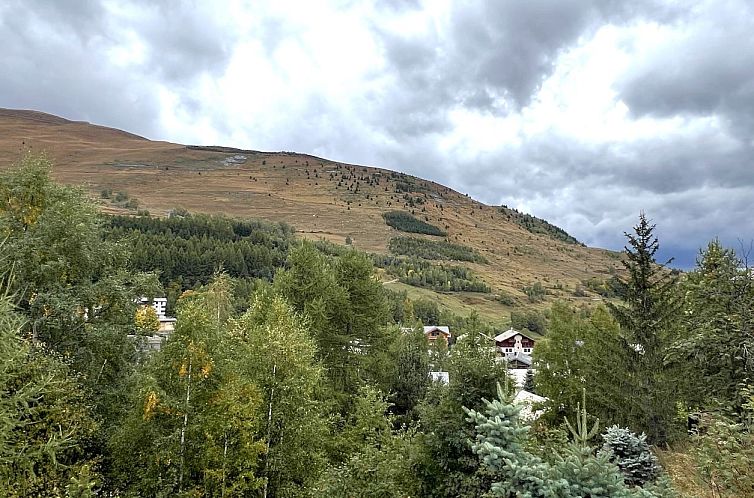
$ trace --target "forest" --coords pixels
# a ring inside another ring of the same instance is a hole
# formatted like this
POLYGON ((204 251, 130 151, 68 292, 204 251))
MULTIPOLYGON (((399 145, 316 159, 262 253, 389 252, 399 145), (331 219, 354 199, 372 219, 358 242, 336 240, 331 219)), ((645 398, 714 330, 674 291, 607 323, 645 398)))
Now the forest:
POLYGON ((54 183, 47 158, 31 155, 0 175, 0 227, 3 231, 0 311, 0 495, 11 497, 177 496, 342 497, 599 497, 754 496, 754 385, 752 379, 754 340, 754 277, 743 256, 713 240, 700 252, 696 268, 686 273, 672 272, 654 260, 659 246, 652 223, 643 215, 627 236, 624 266, 611 283, 616 297, 585 307, 555 301, 543 314, 519 312, 513 320, 536 328, 543 336, 534 350, 534 365, 525 387, 546 398, 536 419, 524 417, 513 399, 517 387, 488 340, 500 331, 475 315, 456 316, 434 303, 387 291, 375 276, 374 258, 360 251, 296 240, 289 226, 176 212, 167 219, 105 216, 83 190, 54 183), (160 351, 146 352, 139 344, 156 329, 137 304, 138 298, 171 294, 177 327, 160 351), (420 325, 450 324, 454 340, 429 345, 420 325), (448 371, 448 383, 432 381, 429 372, 448 371))

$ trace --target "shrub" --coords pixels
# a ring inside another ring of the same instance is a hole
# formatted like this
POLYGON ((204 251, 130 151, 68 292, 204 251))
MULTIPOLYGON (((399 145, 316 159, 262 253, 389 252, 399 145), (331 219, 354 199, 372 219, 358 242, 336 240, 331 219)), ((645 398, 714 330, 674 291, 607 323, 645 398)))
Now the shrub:
POLYGON ((541 334, 545 334, 546 330, 546 318, 542 313, 535 311, 523 311, 521 312, 511 311, 511 326, 515 329, 519 330, 526 329, 532 332, 541 334))
POLYGON ((514 296, 504 291, 500 291, 499 295, 496 297, 497 301, 504 305, 509 306, 516 306, 517 302, 514 296))
POLYGON ((604 443, 602 450, 609 454, 610 461, 616 464, 624 476, 625 483, 632 486, 640 486, 653 481, 659 476, 660 468, 657 459, 651 452, 645 434, 638 435, 625 428, 621 428, 617 426, 611 426, 602 436, 604 443))
POLYGON ((544 288, 540 282, 534 282, 532 285, 523 287, 523 291, 528 297, 531 302, 536 302, 544 300, 546 292, 544 288))

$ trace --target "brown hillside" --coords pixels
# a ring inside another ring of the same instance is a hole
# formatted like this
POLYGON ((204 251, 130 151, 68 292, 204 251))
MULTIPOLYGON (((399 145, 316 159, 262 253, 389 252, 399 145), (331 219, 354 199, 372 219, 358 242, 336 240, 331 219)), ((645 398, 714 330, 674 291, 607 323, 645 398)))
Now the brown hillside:
MULTIPOLYGON (((164 214, 177 207, 203 212, 288 222, 306 238, 322 238, 342 244, 349 235, 358 249, 385 253, 390 238, 403 234, 385 224, 382 214, 392 210, 414 211, 416 216, 447 231, 449 241, 474 248, 487 259, 487 263, 460 263, 471 268, 497 293, 502 291, 515 296, 521 305, 530 305, 521 289, 539 280, 548 291, 548 301, 557 298, 591 301, 593 296, 574 298, 573 291, 580 282, 593 277, 606 278, 609 268, 620 265, 616 253, 563 242, 547 236, 531 233, 510 220, 498 207, 484 205, 447 187, 426 180, 383 169, 346 164, 297 153, 246 151, 221 147, 195 147, 149 140, 123 131, 69 120, 34 111, 0 110, 0 166, 7 167, 18 160, 24 151, 46 152, 55 164, 53 175, 61 182, 86 186, 96 197, 101 190, 125 191, 153 214, 164 214), (416 206, 407 205, 407 198, 416 206)), ((398 288, 408 288, 412 294, 429 295, 456 309, 479 309, 483 315, 504 322, 508 308, 495 301, 495 295, 464 293, 438 295, 427 290, 391 283, 398 288)))

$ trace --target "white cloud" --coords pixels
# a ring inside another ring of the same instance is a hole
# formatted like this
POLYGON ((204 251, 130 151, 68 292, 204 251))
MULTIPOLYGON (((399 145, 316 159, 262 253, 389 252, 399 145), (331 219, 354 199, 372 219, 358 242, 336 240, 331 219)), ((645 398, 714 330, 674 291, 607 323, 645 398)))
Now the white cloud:
POLYGON ((754 185, 749 165, 754 157, 749 130, 754 130, 753 42, 754 10, 745 0, 705 1, 692 8, 664 1, 588 2, 577 0, 428 1, 422 2, 272 1, 266 2, 231 1, 225 6, 122 2, 72 4, 64 10, 45 2, 12 2, 0 7, 0 36, 8 41, 0 51, 0 64, 11 69, 0 85, 0 106, 28 107, 123 128, 155 138, 185 143, 218 144, 267 150, 294 150, 346 161, 398 169, 442 182, 490 203, 506 203, 550 220, 590 244, 622 248, 622 236, 642 208, 658 221, 673 250, 688 254, 716 234, 728 241, 750 237, 754 226, 747 212, 754 185))

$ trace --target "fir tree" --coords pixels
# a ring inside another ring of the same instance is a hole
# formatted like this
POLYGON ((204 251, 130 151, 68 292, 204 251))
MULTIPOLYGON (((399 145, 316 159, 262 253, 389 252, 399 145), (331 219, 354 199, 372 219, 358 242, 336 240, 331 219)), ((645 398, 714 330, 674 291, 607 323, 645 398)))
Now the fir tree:
POLYGON ((667 377, 667 371, 664 361, 668 340, 677 321, 679 306, 674 294, 677 277, 663 266, 657 263, 655 257, 660 245, 654 234, 655 225, 651 225, 642 212, 638 223, 634 228, 634 234, 625 233, 629 243, 625 248, 625 260, 623 264, 628 274, 628 279, 618 278, 618 287, 623 305, 607 303, 609 309, 619 323, 628 367, 624 381, 629 390, 624 394, 632 401, 628 410, 629 422, 632 427, 644 429, 653 445, 666 442, 670 436, 670 426, 674 413, 673 398, 668 391, 671 385, 667 377))
POLYGON ((534 380, 534 375, 532 370, 528 369, 526 373, 525 381, 523 386, 523 390, 532 393, 536 394, 536 390, 534 380))

